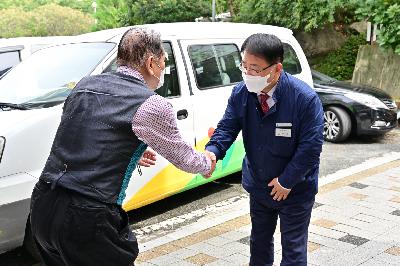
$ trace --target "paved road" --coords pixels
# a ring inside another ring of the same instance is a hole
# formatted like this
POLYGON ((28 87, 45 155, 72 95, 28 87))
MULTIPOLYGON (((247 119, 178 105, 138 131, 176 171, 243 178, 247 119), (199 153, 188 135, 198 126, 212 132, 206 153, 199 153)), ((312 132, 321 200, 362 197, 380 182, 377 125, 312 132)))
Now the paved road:
MULTIPOLYGON (((138 229, 187 213, 224 200, 245 193, 240 185, 241 179, 240 174, 235 174, 223 179, 211 183, 196 189, 179 194, 129 213, 132 224, 132 229, 138 229)), ((321 178, 325 176, 354 165, 359 164, 371 158, 376 158, 388 153, 400 151, 400 128, 389 132, 385 137, 376 137, 352 138, 345 143, 337 144, 325 143, 323 149, 320 174, 321 178)), ((0 255, 0 266, 31 266, 36 262, 20 248, 10 252, 0 255)), ((178 226, 181 226, 191 221, 186 221, 178 226)))

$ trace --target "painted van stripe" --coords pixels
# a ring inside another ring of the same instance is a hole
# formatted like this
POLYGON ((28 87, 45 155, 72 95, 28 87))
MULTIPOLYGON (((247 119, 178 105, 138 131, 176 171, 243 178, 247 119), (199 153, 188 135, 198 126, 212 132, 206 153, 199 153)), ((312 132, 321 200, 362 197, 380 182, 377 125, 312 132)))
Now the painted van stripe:
MULTIPOLYGON (((227 154, 224 159, 217 164, 216 170, 211 178, 207 179, 200 175, 195 175, 181 171, 171 164, 164 168, 147 183, 123 206, 125 210, 132 210, 181 192, 212 181, 235 172, 240 171, 241 167, 241 162, 244 154, 243 141, 238 139, 230 148, 227 152, 227 154)), ((209 141, 209 138, 205 138, 198 143, 196 150, 200 150, 199 146, 204 148, 205 144, 209 141)))

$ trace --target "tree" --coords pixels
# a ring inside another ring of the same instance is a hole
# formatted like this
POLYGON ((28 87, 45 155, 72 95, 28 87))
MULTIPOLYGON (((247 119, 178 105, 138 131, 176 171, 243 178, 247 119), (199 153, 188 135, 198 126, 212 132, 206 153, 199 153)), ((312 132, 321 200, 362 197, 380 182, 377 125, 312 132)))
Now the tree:
POLYGON ((49 4, 56 4, 61 6, 70 7, 74 9, 77 9, 83 12, 88 13, 92 12, 91 3, 92 5, 93 0, 1 0, 0 3, 0 9, 5 9, 15 7, 15 8, 19 7, 25 11, 30 11, 40 6, 43 6, 49 4))
POLYGON ((216 3, 216 9, 217 13, 219 13, 230 12, 232 17, 236 17, 234 16, 239 12, 240 6, 242 2, 246 2, 243 0, 217 0, 216 3))
POLYGON ((53 4, 48 4, 46 5, 37 7, 31 11, 26 11, 21 8, 11 8, 0 10, 0 37, 7 38, 25 36, 42 36, 65 35, 75 35, 87 32, 89 32, 93 23, 94 19, 78 10, 53 4))
POLYGON ((240 11, 236 20, 241 22, 267 24, 281 26, 289 28, 293 30, 306 31, 321 27, 329 23, 338 22, 338 18, 345 20, 351 20, 348 15, 352 16, 352 13, 348 14, 345 11, 352 8, 352 6, 347 0, 298 0, 290 2, 286 0, 277 0, 273 1, 267 0, 250 0, 248 1, 243 1, 240 6, 240 11))
POLYGON ((97 10, 94 16, 97 20, 97 24, 94 26, 94 30, 99 30, 120 27, 123 23, 124 18, 128 12, 126 1, 122 0, 97 0, 97 10))
POLYGON ((34 9, 34 16, 36 24, 34 32, 36 36, 73 35, 89 32, 91 28, 94 21, 89 15, 85 14, 78 10, 73 9, 68 7, 64 7, 54 4, 48 4, 34 9))
POLYGON ((10 8, 6 9, 0 10, 0 38, 7 38, 25 36, 33 36, 33 31, 35 23, 31 13, 29 13, 20 8, 10 8))
POLYGON ((129 25, 140 24, 165 23, 172 22, 194 21, 196 17, 204 16, 211 17, 211 1, 201 0, 140 0, 136 1, 128 1, 132 4, 131 8, 132 12, 130 16, 126 18, 125 23, 129 25))
POLYGON ((360 18, 365 19, 371 22, 371 23, 379 25, 379 28, 377 41, 382 48, 388 49, 392 49, 396 53, 400 55, 400 4, 398 0, 360 0, 356 1, 358 6, 356 13, 360 18))

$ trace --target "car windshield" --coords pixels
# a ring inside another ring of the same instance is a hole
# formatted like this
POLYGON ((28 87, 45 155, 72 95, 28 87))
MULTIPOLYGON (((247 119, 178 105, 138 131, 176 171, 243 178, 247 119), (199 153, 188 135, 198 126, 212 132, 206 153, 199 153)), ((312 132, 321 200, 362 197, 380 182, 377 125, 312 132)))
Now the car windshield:
POLYGON ((319 72, 315 70, 311 70, 312 74, 313 81, 317 84, 331 84, 336 82, 337 80, 331 77, 319 72))
POLYGON ((115 47, 115 43, 80 43, 76 44, 69 44, 56 46, 38 51, 7 73, 0 81, 0 102, 26 105, 30 107, 52 106, 63 102, 80 79, 90 74, 111 50, 115 47))

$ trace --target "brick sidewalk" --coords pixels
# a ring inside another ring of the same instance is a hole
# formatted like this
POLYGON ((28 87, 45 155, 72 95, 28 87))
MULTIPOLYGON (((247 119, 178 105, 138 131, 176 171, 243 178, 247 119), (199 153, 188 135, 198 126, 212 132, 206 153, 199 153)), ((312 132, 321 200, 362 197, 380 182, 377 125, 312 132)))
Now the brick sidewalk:
MULTIPOLYGON (((400 265, 400 161, 398 160, 344 178, 320 187, 320 191, 316 198, 309 231, 308 259, 309 265, 400 265)), ((192 233, 188 232, 197 226, 195 222, 191 227, 184 227, 175 232, 163 237, 164 243, 155 246, 144 250, 140 254, 136 262, 139 265, 177 265, 181 266, 190 265, 248 265, 249 259, 249 237, 251 228, 250 219, 245 207, 238 205, 245 214, 241 214, 230 220, 215 224, 219 217, 215 215, 210 221, 214 221, 214 225, 192 233)), ((276 231, 275 238, 275 264, 279 265, 281 259, 280 234, 276 231)), ((227 215, 225 212, 219 215, 227 215)), ((140 245, 145 247, 146 243, 140 245)))

